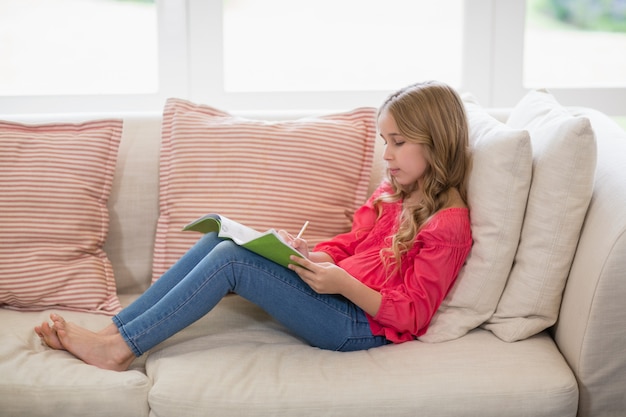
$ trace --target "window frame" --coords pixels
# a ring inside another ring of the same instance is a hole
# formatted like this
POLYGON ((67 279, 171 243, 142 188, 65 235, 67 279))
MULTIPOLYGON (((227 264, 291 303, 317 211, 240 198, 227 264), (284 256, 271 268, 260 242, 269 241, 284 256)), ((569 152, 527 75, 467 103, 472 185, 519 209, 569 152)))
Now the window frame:
MULTIPOLYGON (((180 97, 233 111, 296 111, 294 112, 344 109, 362 106, 378 106, 390 91, 245 92, 226 92, 223 87, 222 0, 157 0, 159 56, 159 90, 155 94, 43 96, 0 96, 0 114, 103 112, 114 113, 160 111, 167 97, 180 97)), ((471 92, 486 107, 512 107, 529 89, 523 87, 523 55, 526 0, 465 0, 463 74, 459 90, 471 92)), ((594 107, 611 115, 624 115, 626 111, 626 88, 573 88, 571 89, 549 89, 563 105, 594 107)))

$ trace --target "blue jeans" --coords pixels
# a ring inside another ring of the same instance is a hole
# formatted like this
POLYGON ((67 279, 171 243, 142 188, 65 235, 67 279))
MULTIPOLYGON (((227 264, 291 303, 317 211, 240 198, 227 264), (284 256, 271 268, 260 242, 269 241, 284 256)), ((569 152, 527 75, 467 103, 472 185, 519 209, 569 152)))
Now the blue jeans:
POLYGON ((212 310, 223 297, 231 291, 256 304, 310 345, 329 350, 350 351, 367 349, 389 343, 384 337, 372 335, 368 320, 363 310, 342 296, 316 293, 292 271, 251 252, 227 240, 222 240, 213 232, 204 236, 174 265, 131 305, 121 311, 113 320, 128 345, 136 356, 140 356, 148 350, 196 321, 212 310))

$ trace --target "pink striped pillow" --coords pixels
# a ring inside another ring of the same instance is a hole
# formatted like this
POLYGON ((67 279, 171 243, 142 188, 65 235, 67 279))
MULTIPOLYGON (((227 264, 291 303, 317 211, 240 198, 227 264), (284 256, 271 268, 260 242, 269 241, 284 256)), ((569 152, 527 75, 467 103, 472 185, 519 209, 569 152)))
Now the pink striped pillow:
POLYGON ((352 111, 321 117, 275 122, 262 121, 239 118, 208 106, 194 104, 180 99, 169 99, 164 110, 160 173, 160 214, 157 230, 153 268, 153 281, 172 265, 199 237, 198 233, 180 231, 185 224, 208 212, 217 212, 258 230, 283 229, 295 234, 306 220, 311 221, 305 236, 310 245, 349 230, 350 224, 344 212, 358 208, 366 200, 376 133, 374 108, 360 108, 352 111))
POLYGON ((0 121, 0 306, 18 310, 43 310, 51 307, 109 314, 120 309, 112 267, 102 248, 108 231, 109 220, 107 206, 122 128, 122 120, 105 120, 76 124, 27 125, 0 121))

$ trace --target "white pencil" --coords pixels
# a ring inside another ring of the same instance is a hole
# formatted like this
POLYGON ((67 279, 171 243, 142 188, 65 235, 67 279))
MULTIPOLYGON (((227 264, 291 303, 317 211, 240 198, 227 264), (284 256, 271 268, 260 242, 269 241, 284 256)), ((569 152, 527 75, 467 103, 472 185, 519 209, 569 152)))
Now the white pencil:
POLYGON ((303 235, 307 227, 308 227, 309 221, 306 221, 302 227, 296 238, 296 239, 300 239, 303 235))

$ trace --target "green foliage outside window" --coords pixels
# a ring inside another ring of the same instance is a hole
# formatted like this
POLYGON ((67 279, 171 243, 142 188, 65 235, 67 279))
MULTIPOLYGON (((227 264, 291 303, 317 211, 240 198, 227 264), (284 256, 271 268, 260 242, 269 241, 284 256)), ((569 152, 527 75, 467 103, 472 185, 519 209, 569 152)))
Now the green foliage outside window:
POLYGON ((538 12, 546 14, 564 23, 575 26, 577 28, 587 30, 617 32, 626 32, 626 0, 530 0, 533 2, 532 7, 538 12))

